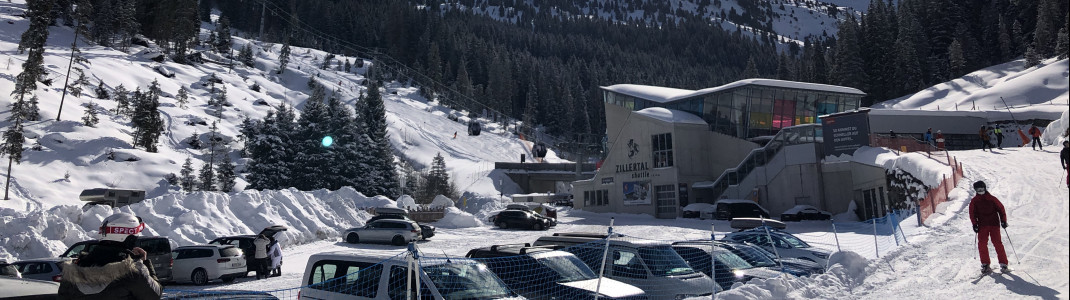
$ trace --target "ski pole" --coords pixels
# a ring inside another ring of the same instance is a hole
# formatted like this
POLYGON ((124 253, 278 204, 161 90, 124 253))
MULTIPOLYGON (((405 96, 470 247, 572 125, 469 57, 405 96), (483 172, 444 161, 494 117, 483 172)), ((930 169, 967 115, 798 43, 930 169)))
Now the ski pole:
POLYGON ((1009 235, 1009 233, 1004 227, 1003 230, 1005 233, 1007 237, 1008 242, 1011 247, 1013 253, 1014 253, 1018 264, 1020 265, 1020 258, 1017 254, 1014 245, 1013 247, 1013 243, 1009 235))

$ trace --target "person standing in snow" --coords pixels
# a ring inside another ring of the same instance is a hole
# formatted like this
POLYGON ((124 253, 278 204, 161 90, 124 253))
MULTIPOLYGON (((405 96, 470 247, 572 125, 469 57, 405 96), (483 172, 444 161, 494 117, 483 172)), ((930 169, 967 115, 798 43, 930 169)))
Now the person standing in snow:
POLYGON ((253 241, 254 247, 254 264, 257 279, 265 278, 263 279, 269 278, 268 268, 269 270, 270 259, 268 256, 268 245, 270 241, 265 235, 261 234, 253 241))
POLYGON ((932 128, 928 128, 926 132, 923 136, 923 141, 927 144, 931 146, 933 146, 933 137, 932 128))
POLYGON ((979 136, 981 140, 982 146, 982 150, 984 151, 986 147, 990 150, 992 150, 992 146, 990 142, 990 136, 988 135, 987 128, 986 126, 982 125, 979 131, 979 136))
MULTIPOLYGON (((1070 140, 1068 140, 1063 142, 1063 148, 1060 153, 1060 160, 1062 167, 1066 170, 1070 167, 1070 140)), ((1069 189, 1070 187, 1070 174, 1068 170, 1063 172, 1067 174, 1066 182, 1069 189)))
POLYGON ((87 253, 83 252, 75 262, 62 264, 62 275, 57 299, 161 299, 162 289, 147 259, 147 252, 136 246, 137 236, 144 228, 144 224, 140 218, 128 213, 118 213, 104 219, 99 229, 103 239, 87 253))
POLYGON ((945 139, 941 131, 942 130, 937 130, 936 136, 935 140, 937 149, 940 150, 945 150, 946 148, 945 139))
POLYGON ((1002 150, 1002 144, 1004 136, 1002 132, 1001 126, 997 125, 993 130, 997 139, 997 143, 996 144, 998 149, 1002 150))
POLYGON ((1008 261, 1005 250, 1001 241, 1000 227, 1005 228, 1008 226, 1006 213, 1004 207, 997 198, 988 193, 986 185, 983 181, 978 181, 973 184, 976 194, 971 200, 969 206, 969 216, 974 230, 977 235, 977 242, 982 268, 981 272, 986 273, 991 272, 989 253, 987 244, 990 238, 997 254, 997 258, 1001 268, 1001 272, 1008 272, 1008 261))
POLYGON ((1040 150, 1043 151, 1043 146, 1040 140, 1040 138, 1042 134, 1041 130, 1034 124, 1035 125, 1032 125, 1028 132, 1032 137, 1032 147, 1035 151, 1038 145, 1040 146, 1040 150))

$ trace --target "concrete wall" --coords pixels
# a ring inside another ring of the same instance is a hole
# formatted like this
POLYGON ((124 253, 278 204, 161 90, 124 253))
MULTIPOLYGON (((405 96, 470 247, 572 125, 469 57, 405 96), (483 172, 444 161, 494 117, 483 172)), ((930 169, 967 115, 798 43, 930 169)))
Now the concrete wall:
POLYGON ((826 210, 834 214, 846 212, 851 201, 862 202, 862 191, 884 187, 884 191, 888 192, 885 168, 867 165, 855 162, 831 162, 821 164, 821 171, 825 193, 826 210))

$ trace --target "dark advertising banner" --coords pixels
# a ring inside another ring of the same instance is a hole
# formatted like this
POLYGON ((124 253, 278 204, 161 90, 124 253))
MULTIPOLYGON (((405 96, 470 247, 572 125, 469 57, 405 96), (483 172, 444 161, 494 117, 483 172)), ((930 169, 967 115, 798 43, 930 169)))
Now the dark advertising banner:
POLYGON ((826 116, 821 119, 822 123, 823 140, 825 155, 838 156, 842 154, 846 154, 850 155, 860 147, 869 145, 869 137, 868 114, 864 112, 850 114, 826 116))

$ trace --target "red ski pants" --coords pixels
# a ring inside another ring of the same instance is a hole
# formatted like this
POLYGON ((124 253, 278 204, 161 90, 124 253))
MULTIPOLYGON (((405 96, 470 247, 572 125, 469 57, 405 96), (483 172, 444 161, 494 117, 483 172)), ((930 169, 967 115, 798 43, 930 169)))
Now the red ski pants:
POLYGON ((988 241, 990 238, 996 251, 998 262, 1004 265, 1008 264, 1008 260, 1001 239, 1000 226, 981 226, 977 236, 978 240, 977 244, 981 262, 984 266, 990 264, 990 260, 988 246, 988 241))

